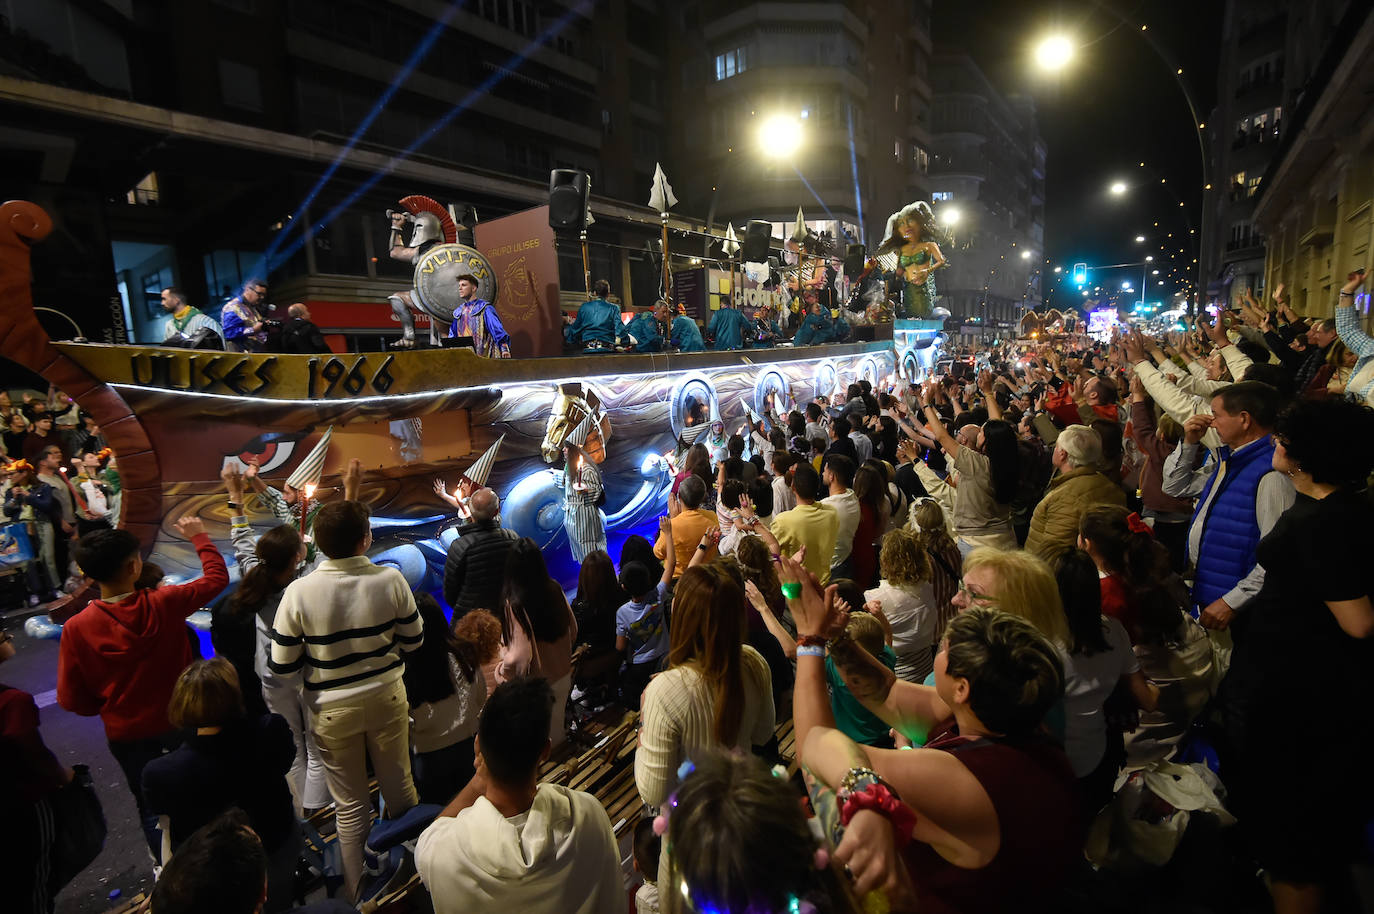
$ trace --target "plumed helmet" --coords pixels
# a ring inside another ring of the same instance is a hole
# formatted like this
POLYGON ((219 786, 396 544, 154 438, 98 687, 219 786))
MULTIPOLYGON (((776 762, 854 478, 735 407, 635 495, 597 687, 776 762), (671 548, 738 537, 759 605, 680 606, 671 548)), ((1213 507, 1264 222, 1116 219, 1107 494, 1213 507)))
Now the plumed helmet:
POLYGON ((414 225, 409 247, 417 247, 429 241, 442 242, 444 238, 440 221, 437 216, 429 212, 421 212, 414 215, 413 220, 414 225))

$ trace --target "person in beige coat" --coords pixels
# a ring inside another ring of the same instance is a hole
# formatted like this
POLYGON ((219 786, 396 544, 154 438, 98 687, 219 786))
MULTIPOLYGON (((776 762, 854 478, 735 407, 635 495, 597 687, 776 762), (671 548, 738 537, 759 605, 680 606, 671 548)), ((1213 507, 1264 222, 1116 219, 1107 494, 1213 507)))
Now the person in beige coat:
POLYGON ((1057 438, 1052 460, 1057 472, 1050 482, 1047 493, 1034 510, 1024 548, 1029 552, 1047 560, 1059 551, 1076 546, 1080 518, 1088 508, 1103 504, 1126 505, 1125 493, 1121 486, 1098 470, 1102 460, 1102 443, 1098 432, 1084 425, 1071 425, 1064 429, 1057 438))

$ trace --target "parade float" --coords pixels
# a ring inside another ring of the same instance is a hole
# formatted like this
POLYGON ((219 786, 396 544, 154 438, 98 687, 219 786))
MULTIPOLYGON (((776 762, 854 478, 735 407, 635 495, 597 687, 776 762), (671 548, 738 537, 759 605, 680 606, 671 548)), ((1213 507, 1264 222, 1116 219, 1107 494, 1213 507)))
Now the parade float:
MULTIPOLYGON (((32 203, 12 201, 0 206, 0 334, 6 355, 52 382, 94 417, 117 456, 123 485, 120 525, 139 536, 147 557, 175 578, 199 573, 195 550, 173 530, 175 519, 196 514, 228 556, 230 516, 219 475, 226 464, 259 464, 261 476, 279 487, 328 433, 317 498, 329 498, 350 458, 360 459, 366 473, 360 496, 373 510, 374 560, 399 567, 414 588, 437 589, 457 519, 435 495, 436 479, 451 487, 482 457, 484 482, 501 496, 503 525, 540 543, 556 576, 569 586, 575 578, 563 525, 558 454, 564 438, 590 415, 606 493, 603 515, 613 554, 630 533, 652 535, 665 508, 682 434, 698 404, 734 433, 749 417, 832 393, 842 384, 865 377, 878 389, 926 374, 938 356, 940 321, 908 321, 876 328, 872 341, 735 351, 486 359, 467 347, 303 356, 52 341, 34 316, 28 246, 42 242, 52 226, 47 213, 32 203)), ((277 521, 260 505, 249 518, 265 528, 277 521)), ((490 297, 500 307, 499 291, 493 284, 490 297)))

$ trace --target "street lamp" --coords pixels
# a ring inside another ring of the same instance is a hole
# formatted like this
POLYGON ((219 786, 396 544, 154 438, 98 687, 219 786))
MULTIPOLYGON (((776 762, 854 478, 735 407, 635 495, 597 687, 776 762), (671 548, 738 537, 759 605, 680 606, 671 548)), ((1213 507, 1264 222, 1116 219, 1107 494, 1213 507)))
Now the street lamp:
POLYGON ((1126 184, 1121 181, 1115 181, 1108 187, 1111 194, 1119 196, 1124 194, 1128 189, 1126 184))
MULTIPOLYGON (((1204 188, 1209 190, 1212 185, 1211 164, 1204 135, 1205 121, 1198 113, 1198 108, 1183 76, 1184 70, 1167 50, 1156 41, 1154 32, 1146 25, 1130 20, 1105 0, 1091 0, 1092 6, 1109 15, 1138 35, 1169 71, 1187 106, 1197 142, 1204 188)), ((1075 43, 1061 33, 1044 37, 1036 47, 1035 58, 1042 69, 1059 70, 1068 65, 1076 52, 1075 43)))
POLYGON ((1138 235, 1134 238, 1136 243, 1143 243, 1146 239, 1144 235, 1138 235))
POLYGON ((765 119, 758 131, 759 146, 766 155, 775 158, 787 158, 792 156, 800 146, 802 141, 802 127, 800 121, 791 116, 779 114, 765 119))
POLYGON ((1075 55, 1075 47, 1073 41, 1065 35, 1052 35, 1043 39, 1035 48, 1035 58, 1038 65, 1043 69, 1053 71, 1061 70, 1069 64, 1075 55))
POLYGON ((952 226, 957 225, 961 218, 961 212, 956 208, 944 208, 940 216, 940 221, 947 225, 952 226))
POLYGON ((1029 260, 1032 256, 1030 250, 1026 250, 1021 252, 1021 259, 1025 260, 1029 260))

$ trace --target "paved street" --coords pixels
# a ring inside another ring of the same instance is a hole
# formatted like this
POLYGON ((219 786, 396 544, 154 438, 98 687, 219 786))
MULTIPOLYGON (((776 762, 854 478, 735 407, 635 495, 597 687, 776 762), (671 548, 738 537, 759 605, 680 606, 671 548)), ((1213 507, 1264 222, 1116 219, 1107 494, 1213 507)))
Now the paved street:
POLYGON ((0 667, 0 681, 33 694, 39 709, 42 733, 46 742, 63 765, 87 764, 102 802, 109 829, 105 847, 100 856, 57 896, 57 914, 84 914, 106 911, 140 891, 149 891, 152 884, 152 861, 140 830, 134 802, 119 768, 108 749, 99 717, 84 718, 67 712, 56 704, 58 641, 34 640, 23 633, 22 620, 7 619, 3 626, 15 636, 16 656, 0 667), (116 889, 121 894, 112 902, 108 896, 116 889))

